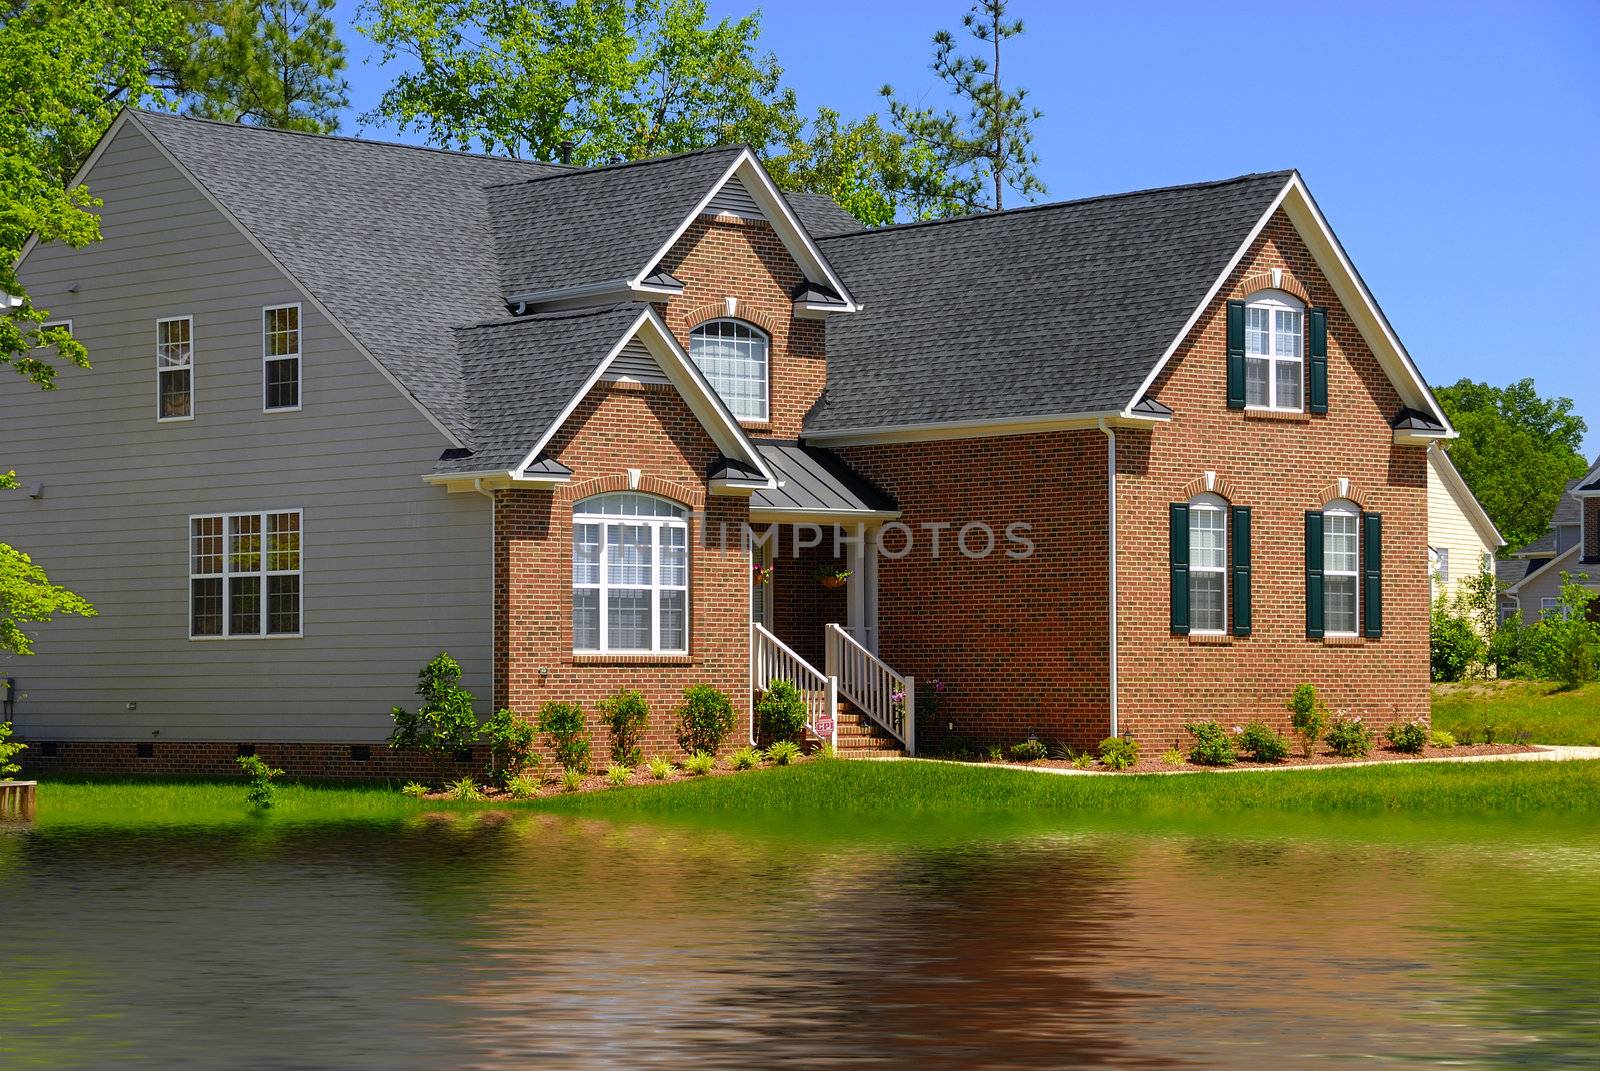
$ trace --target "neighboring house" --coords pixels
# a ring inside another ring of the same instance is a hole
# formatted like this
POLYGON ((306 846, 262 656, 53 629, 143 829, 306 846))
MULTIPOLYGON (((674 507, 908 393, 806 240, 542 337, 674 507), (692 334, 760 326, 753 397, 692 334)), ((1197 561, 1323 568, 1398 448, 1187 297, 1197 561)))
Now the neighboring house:
POLYGON ((1467 486, 1442 445, 1436 444, 1428 450, 1428 532, 1429 536, 1428 567, 1434 598, 1452 598, 1463 579, 1495 570, 1495 553, 1505 542, 1490 518, 1467 486))
POLYGON ((706 681, 729 693, 742 715, 775 675, 799 681, 823 732, 832 688, 851 703, 843 744, 893 748, 1041 736, 1084 748, 1115 732, 1164 749, 1196 718, 1282 722, 1293 685, 1313 680, 1331 705, 1380 720, 1428 716, 1428 452, 1454 431, 1294 171, 866 231, 824 197, 780 194, 748 149, 727 147, 589 170, 130 112, 119 117, 83 172, 104 203, 103 242, 85 249, 29 247, 19 269, 36 302, 71 322, 94 356, 94 372, 62 371, 59 391, 6 393, 7 459, 38 492, 0 497, 0 529, 101 610, 41 628, 38 656, 5 667, 20 679, 16 721, 40 767, 225 771, 242 748, 304 773, 399 774, 415 763, 384 748, 391 705, 412 703, 416 668, 442 648, 461 660, 483 710, 599 699, 625 686, 643 690, 654 712, 647 750, 670 748, 672 710, 686 686, 706 681), (768 560, 773 583, 752 586, 752 567, 768 560), (743 526, 780 543, 747 547, 743 526))
POLYGON ((1600 593, 1600 457, 1586 474, 1565 484, 1547 533, 1497 563, 1497 576, 1501 584, 1500 613, 1502 620, 1520 613, 1527 624, 1557 610, 1564 572, 1589 588, 1600 593))

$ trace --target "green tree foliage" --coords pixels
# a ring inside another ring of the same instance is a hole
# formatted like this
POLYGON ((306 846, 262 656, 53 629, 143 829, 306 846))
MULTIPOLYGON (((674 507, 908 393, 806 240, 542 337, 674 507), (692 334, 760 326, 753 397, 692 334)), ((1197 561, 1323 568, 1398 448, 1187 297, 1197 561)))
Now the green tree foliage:
POLYGON ((184 111, 216 120, 329 134, 339 128, 338 112, 349 104, 345 51, 332 16, 336 0, 188 0, 190 45, 180 72, 184 111))
POLYGON ((954 35, 944 29, 934 34, 932 69, 955 98, 961 111, 920 106, 896 98, 892 85, 881 88, 894 126, 916 147, 931 152, 943 181, 935 193, 933 215, 943 217, 1004 208, 1005 191, 1010 188, 1027 200, 1046 191, 1036 172, 1038 157, 1032 147, 1032 126, 1043 114, 1029 103, 1027 89, 1007 89, 1001 78, 1002 43, 1025 32, 1021 19, 1007 19, 1007 0, 978 0, 963 18, 963 27, 990 55, 959 54, 954 35))
POLYGON ((1536 390, 1532 379, 1524 379, 1503 388, 1465 379, 1435 392, 1461 437, 1450 446, 1450 458, 1503 535, 1512 550, 1545 534, 1565 483, 1585 473, 1588 465, 1580 451, 1587 426, 1569 397, 1543 398, 1536 390))
POLYGON ((44 570, 32 561, 29 555, 5 543, 0 543, 0 651, 18 655, 34 654, 30 635, 21 627, 25 624, 49 622, 58 615, 96 616, 97 612, 89 602, 66 588, 51 583, 44 570))
POLYGON ((905 133, 884 128, 876 114, 854 121, 844 120, 837 111, 824 107, 782 154, 768 159, 767 166, 781 188, 826 194, 857 219, 870 226, 960 214, 962 204, 947 197, 945 177, 931 148, 913 142, 905 133))
POLYGON ((15 756, 22 751, 27 749, 27 745, 12 739, 13 727, 9 721, 0 722, 0 781, 13 779, 12 775, 20 772, 21 766, 14 761, 15 756))
POLYGON ((446 758, 471 747, 479 732, 479 724, 473 708, 474 697, 471 692, 460 686, 462 668, 448 653, 440 652, 419 671, 416 693, 424 699, 422 706, 414 712, 398 706, 391 709, 395 726, 390 742, 396 748, 415 748, 427 754, 439 765, 446 758))

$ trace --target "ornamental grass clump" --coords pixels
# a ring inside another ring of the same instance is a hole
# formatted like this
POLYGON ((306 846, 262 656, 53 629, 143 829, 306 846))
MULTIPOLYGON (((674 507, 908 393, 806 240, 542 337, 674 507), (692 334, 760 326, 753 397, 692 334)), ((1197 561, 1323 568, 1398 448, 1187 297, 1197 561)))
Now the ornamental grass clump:
POLYGON ((540 789, 540 782, 536 775, 529 774, 519 774, 506 779, 505 786, 508 795, 515 800, 524 800, 533 798, 539 795, 540 789))
POLYGON ((774 743, 766 749, 765 756, 767 762, 778 766, 787 766, 800 757, 802 753, 799 745, 789 740, 782 740, 774 743))
POLYGON ((1101 741, 1099 745, 1100 761, 1108 768, 1114 770, 1123 770, 1135 765, 1139 758, 1139 745, 1135 739, 1123 737, 1112 737, 1101 741))
POLYGON ((1286 758, 1290 749, 1286 738, 1272 729, 1265 723, 1258 720, 1250 723, 1239 733, 1237 741, 1238 749, 1254 761, 1262 763, 1277 763, 1286 758))
POLYGON ((658 757, 651 760, 648 764, 647 769, 651 777, 657 780, 664 780, 672 775, 676 768, 675 764, 664 757, 658 757))
POLYGON ((1010 752, 1012 759, 1019 762, 1029 762, 1042 760, 1048 757, 1048 746, 1042 741, 1034 737, 1030 738, 1012 746, 1010 752))
POLYGON ((1230 766, 1236 762, 1237 754, 1229 733, 1214 721, 1187 723, 1184 728, 1195 738, 1189 753, 1189 760, 1199 765, 1219 767, 1230 766))
POLYGON ((463 802, 476 802, 484 800, 484 795, 474 780, 470 777, 463 777, 456 781, 446 784, 446 793, 450 799, 463 802))
POLYGON ((1433 747, 1448 749, 1457 746, 1457 737, 1449 731, 1434 729, 1431 734, 1430 741, 1433 747))
POLYGON ((1339 716, 1335 718, 1327 731, 1326 742, 1335 755, 1347 758, 1358 758, 1368 755, 1372 747, 1373 733, 1362 722, 1360 716, 1350 717, 1339 716))
POLYGON ((632 768, 625 764, 612 764, 607 768, 606 775, 608 781, 612 787, 622 787, 627 785, 633 772, 632 768))
POLYGON ((539 711, 539 730, 549 738, 552 751, 557 761, 565 771, 583 774, 588 770, 591 746, 582 709, 575 703, 552 701, 544 704, 539 711))
POLYGON ((424 799, 427 795, 429 791, 428 786, 415 781, 409 781, 401 788, 401 793, 408 798, 419 800, 424 799))
POLYGON ((712 772, 716 764, 715 755, 705 751, 696 751, 683 761, 683 769, 692 776, 704 776, 712 772))
POLYGON ((1417 719, 1391 724, 1385 732, 1385 737, 1393 749, 1403 753, 1420 754, 1429 741, 1429 728, 1417 719))
POLYGON ((1175 746, 1162 753, 1161 760, 1163 764, 1172 767, 1181 767, 1185 765, 1187 760, 1182 750, 1179 747, 1175 746))
POLYGON ((583 772, 575 768, 568 768, 563 771, 561 779, 561 784, 564 791, 571 793, 579 791, 582 787, 584 778, 583 772))
POLYGON ((634 690, 623 690, 599 703, 600 719, 607 727, 611 736, 610 755, 613 763, 632 767, 641 764, 642 752, 639 741, 649 721, 649 710, 642 694, 634 690))
POLYGON ((759 766, 762 760, 762 752, 752 747, 747 747, 734 752, 730 757, 730 762, 734 770, 748 770, 759 766))

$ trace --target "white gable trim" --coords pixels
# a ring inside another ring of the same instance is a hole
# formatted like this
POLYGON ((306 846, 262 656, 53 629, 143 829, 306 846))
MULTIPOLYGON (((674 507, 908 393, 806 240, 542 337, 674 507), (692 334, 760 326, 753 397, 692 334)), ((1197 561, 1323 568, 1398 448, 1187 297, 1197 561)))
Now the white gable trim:
POLYGON ((511 475, 518 480, 527 476, 527 471, 585 398, 634 339, 641 341, 724 456, 747 464, 761 475, 762 481, 739 482, 738 487, 752 489, 771 489, 777 486, 775 478, 736 419, 670 332, 653 307, 646 306, 550 424, 511 475))
POLYGON ((1441 445, 1436 442, 1428 447, 1429 460, 1445 487, 1484 542, 1491 547, 1504 547, 1506 542, 1480 503, 1473 494, 1441 445))
POLYGON ((1505 594, 1513 594, 1517 592, 1526 584, 1535 578, 1542 575, 1552 568, 1577 556, 1582 549, 1581 544, 1576 544, 1560 554, 1555 556, 1543 564, 1525 574, 1523 578, 1503 589, 1505 594))
POLYGON ((1329 282, 1346 313, 1350 316, 1406 405, 1432 415, 1446 431, 1432 438, 1454 438, 1458 435, 1357 272, 1310 195, 1298 172, 1294 172, 1240 245, 1171 344, 1128 402, 1128 410, 1146 395, 1278 209, 1282 207, 1329 282))
POLYGON ((842 281, 834 272, 767 173, 748 149, 744 149, 677 227, 661 247, 628 283, 632 287, 639 287, 728 183, 737 176, 764 214, 766 219, 809 279, 824 282, 842 297, 844 304, 835 311, 856 312, 859 308, 842 281))

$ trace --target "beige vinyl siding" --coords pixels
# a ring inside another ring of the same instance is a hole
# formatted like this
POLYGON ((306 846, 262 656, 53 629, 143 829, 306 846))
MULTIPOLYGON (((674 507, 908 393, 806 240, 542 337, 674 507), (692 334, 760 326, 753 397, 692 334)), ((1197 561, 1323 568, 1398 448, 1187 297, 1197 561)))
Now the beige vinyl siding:
MULTIPOLYGON (((1448 550, 1449 564, 1449 582, 1443 588, 1449 594, 1453 594, 1460 580, 1481 572, 1483 555, 1493 553, 1496 548, 1484 539, 1467 515, 1462 504, 1437 471, 1435 462, 1430 458, 1428 469, 1428 543, 1430 548, 1444 548, 1448 550)), ((1432 592, 1435 597, 1440 594, 1440 586, 1435 582, 1432 592)))
POLYGON ((483 710, 490 702, 492 626, 490 501, 479 495, 452 495, 421 480, 448 443, 411 403, 131 125, 119 132, 87 179, 103 200, 103 242, 80 251, 40 246, 23 263, 22 278, 53 318, 68 318, 89 348, 94 370, 65 369, 54 392, 36 392, 17 379, 0 393, 4 465, 45 486, 42 498, 0 494, 0 538, 30 552, 59 581, 91 599, 101 616, 39 626, 36 657, 0 659, 0 672, 18 678, 17 729, 34 739, 381 740, 390 730, 389 707, 413 702, 416 669, 443 648, 461 660, 483 710), (302 637, 192 641, 188 637, 188 520, 191 515, 283 508, 303 510, 302 637), (262 307, 296 302, 302 304, 302 410, 263 413, 262 307), (158 317, 194 317, 193 421, 157 424, 154 342, 158 317))

